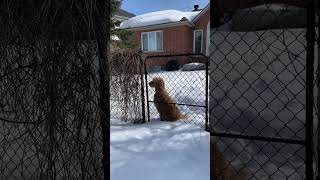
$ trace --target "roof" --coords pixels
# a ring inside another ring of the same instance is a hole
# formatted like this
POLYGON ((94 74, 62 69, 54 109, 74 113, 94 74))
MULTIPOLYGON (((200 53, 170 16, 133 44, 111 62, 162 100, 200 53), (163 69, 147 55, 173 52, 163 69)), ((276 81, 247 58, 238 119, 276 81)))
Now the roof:
POLYGON ((126 11, 122 9, 120 9, 114 14, 116 15, 124 17, 131 18, 135 16, 135 15, 126 11))
POLYGON ((162 10, 164 11, 159 11, 136 16, 125 21, 121 23, 120 28, 123 29, 142 27, 155 25, 172 23, 183 22, 188 22, 192 23, 192 20, 202 11, 190 12, 184 12, 176 10, 162 10))

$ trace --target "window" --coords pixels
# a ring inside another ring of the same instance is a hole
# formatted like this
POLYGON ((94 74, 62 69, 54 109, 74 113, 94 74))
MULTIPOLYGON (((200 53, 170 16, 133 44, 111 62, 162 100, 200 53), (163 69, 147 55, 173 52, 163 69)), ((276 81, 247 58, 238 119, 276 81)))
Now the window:
POLYGON ((201 30, 195 30, 194 33, 194 53, 199 54, 202 52, 202 47, 203 31, 201 30))
POLYGON ((141 34, 142 50, 145 51, 162 51, 163 49, 163 32, 161 31, 155 31, 153 32, 144 32, 141 34))

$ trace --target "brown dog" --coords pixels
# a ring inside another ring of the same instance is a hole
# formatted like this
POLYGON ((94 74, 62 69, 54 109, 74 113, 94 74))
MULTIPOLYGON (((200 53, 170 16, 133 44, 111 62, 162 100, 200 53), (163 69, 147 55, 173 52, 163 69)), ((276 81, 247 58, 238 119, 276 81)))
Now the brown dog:
POLYGON ((165 88, 165 84, 163 79, 159 77, 155 77, 150 83, 149 81, 149 86, 155 88, 154 100, 156 108, 160 115, 160 119, 163 121, 174 121, 187 118, 187 116, 183 115, 178 108, 175 103, 175 102, 169 95, 165 88))

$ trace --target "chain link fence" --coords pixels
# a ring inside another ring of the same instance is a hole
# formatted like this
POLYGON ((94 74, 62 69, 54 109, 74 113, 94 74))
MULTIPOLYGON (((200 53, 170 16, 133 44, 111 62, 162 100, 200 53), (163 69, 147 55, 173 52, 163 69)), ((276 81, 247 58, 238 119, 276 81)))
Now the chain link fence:
MULTIPOLYGON (((160 119, 159 113, 155 106, 155 103, 161 106, 176 106, 184 117, 180 121, 196 125, 205 129, 206 127, 208 116, 207 109, 208 111, 208 90, 208 73, 207 58, 201 54, 176 54, 172 55, 147 56, 145 60, 145 73, 147 105, 147 117, 149 122, 152 119, 160 119), (163 98, 168 100, 159 102, 153 98, 156 92, 156 88, 150 86, 149 83, 155 78, 160 78, 164 80, 165 90, 172 100, 169 101, 167 97, 163 98)), ((163 112, 168 114, 170 112, 163 112)))
POLYGON ((318 177, 318 166, 316 162, 317 157, 313 143, 317 144, 317 133, 318 119, 313 93, 314 83, 312 78, 315 73, 313 59, 314 28, 312 6, 312 2, 303 1, 285 2, 276 1, 268 3, 240 1, 235 6, 235 1, 217 1, 211 5, 212 10, 210 63, 210 110, 209 130, 212 136, 212 171, 213 179, 299 179, 310 179, 318 177))

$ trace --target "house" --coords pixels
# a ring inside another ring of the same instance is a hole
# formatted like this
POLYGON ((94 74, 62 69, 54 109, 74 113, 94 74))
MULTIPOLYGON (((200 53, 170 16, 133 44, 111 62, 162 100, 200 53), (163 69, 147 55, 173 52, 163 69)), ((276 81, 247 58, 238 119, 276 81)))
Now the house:
MULTIPOLYGON (((133 17, 121 23, 120 28, 134 31, 134 41, 143 52, 144 56, 166 55, 189 54, 201 54, 208 55, 209 53, 210 16, 210 4, 200 10, 198 5, 194 5, 194 10, 191 12, 184 12, 176 10, 168 10, 153 12, 133 17)), ((173 61, 177 62, 179 65, 194 61, 204 61, 203 57, 199 59, 200 56, 197 57, 198 60, 194 58, 188 58, 184 57, 180 58, 171 56, 171 57, 153 59, 148 65, 164 66, 173 61)))

